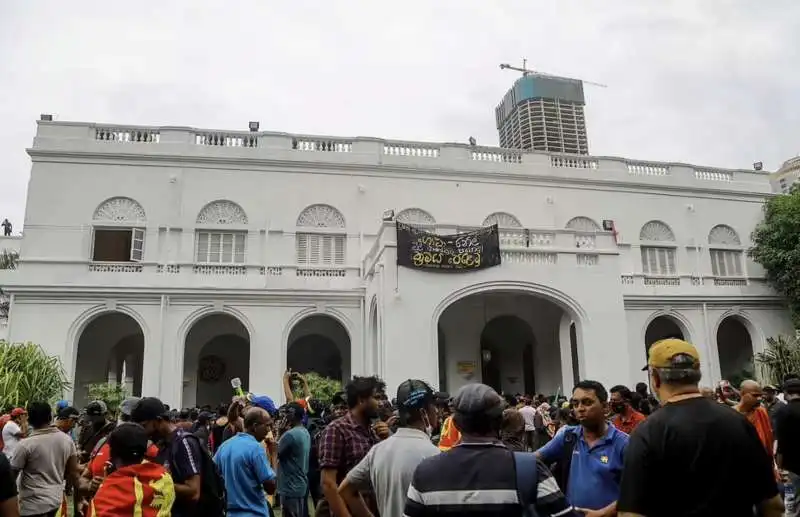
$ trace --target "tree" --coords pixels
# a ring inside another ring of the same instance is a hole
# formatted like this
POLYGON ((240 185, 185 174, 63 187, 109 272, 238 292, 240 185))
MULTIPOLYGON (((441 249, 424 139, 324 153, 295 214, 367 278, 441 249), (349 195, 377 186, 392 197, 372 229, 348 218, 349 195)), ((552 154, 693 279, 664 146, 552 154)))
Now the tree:
POLYGON ((791 312, 795 328, 800 328, 800 186, 796 185, 788 194, 776 196, 768 200, 764 206, 764 218, 751 235, 753 246, 748 252, 750 257, 765 268, 768 282, 782 295, 786 298, 791 312))
POLYGON ((776 338, 768 338, 764 351, 755 354, 755 361, 761 370, 762 378, 765 382, 770 384, 781 385, 788 374, 792 374, 796 375, 800 374, 800 341, 795 338, 791 338, 783 336, 776 338))
MULTIPOLYGON (((308 383, 310 391, 314 398, 327 405, 332 399, 334 394, 342 390, 342 386, 340 381, 319 375, 315 372, 310 372, 303 375, 308 383)), ((298 398, 303 397, 302 386, 295 381, 292 386, 294 395, 298 398)))
POLYGON ((16 343, 12 344, 5 341, 0 341, 0 407, 26 407, 30 402, 41 401, 52 403, 63 397, 65 392, 71 387, 59 357, 48 355, 39 345, 32 343, 16 343))
POLYGON ((120 405, 125 398, 129 396, 126 387, 122 384, 99 383, 87 384, 87 402, 95 400, 101 400, 106 403, 109 413, 116 417, 120 405))

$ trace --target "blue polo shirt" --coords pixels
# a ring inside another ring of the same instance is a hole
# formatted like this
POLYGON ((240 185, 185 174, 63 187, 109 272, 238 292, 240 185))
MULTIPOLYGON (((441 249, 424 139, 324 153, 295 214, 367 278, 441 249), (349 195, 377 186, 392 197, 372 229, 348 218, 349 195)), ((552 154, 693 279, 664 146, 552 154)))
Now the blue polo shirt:
POLYGON ((620 484, 624 461, 624 455, 629 439, 628 435, 618 430, 609 423, 606 434, 590 448, 584 438, 582 426, 568 426, 564 431, 560 432, 548 443, 537 451, 545 463, 549 465, 560 460, 565 442, 566 432, 574 432, 577 437, 573 453, 566 496, 569 502, 575 507, 595 510, 600 509, 617 500, 620 494, 620 484))
POLYGON ((264 448, 252 435, 240 432, 222 444, 213 458, 220 469, 224 482, 227 494, 228 516, 243 516, 268 517, 269 513, 263 483, 269 480, 275 479, 275 473, 271 468, 264 448))

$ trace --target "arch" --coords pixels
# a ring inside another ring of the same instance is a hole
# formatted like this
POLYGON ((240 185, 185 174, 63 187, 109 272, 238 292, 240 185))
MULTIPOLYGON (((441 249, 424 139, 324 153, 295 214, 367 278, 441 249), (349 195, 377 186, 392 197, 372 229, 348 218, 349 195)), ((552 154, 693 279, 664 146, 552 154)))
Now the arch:
POLYGON ((486 217, 481 226, 489 226, 497 224, 499 228, 522 228, 522 225, 518 218, 511 214, 506 212, 494 212, 486 217))
POLYGON ((248 220, 247 215, 240 205, 231 201, 225 200, 216 200, 205 205, 200 211, 196 219, 196 224, 205 225, 248 225, 248 220))
POLYGON ((307 207, 300 213, 296 222, 296 227, 319 228, 345 228, 346 226, 344 217, 340 211, 330 205, 324 204, 314 204, 307 207))
POLYGON ((146 215, 142 206, 136 201, 128 197, 119 196, 110 198, 101 203, 94 211, 92 219, 94 222, 109 223, 121 223, 142 224, 146 222, 146 215))
POLYGON ((375 374, 379 371, 378 357, 379 341, 380 343, 378 325, 379 325, 377 301, 377 295, 372 297, 369 306, 368 332, 369 340, 368 345, 370 352, 371 364, 368 365, 375 374))
POLYGON ((397 221, 404 223, 422 225, 435 225, 436 223, 435 219, 431 214, 424 210, 417 208, 407 208, 398 213, 396 217, 397 221))
MULTIPOLYGON (((660 318, 664 318, 670 321, 680 332, 681 339, 691 343, 693 338, 694 332, 690 323, 683 315, 678 312, 667 310, 660 310, 652 313, 646 320, 641 330, 641 343, 644 343, 644 350, 645 362, 647 359, 647 353, 652 342, 648 343, 648 337, 647 332, 653 322, 660 318)), ((661 339, 668 337, 668 335, 663 335, 661 339)))
POLYGON ((579 216, 571 218, 566 224, 565 228, 578 231, 585 232, 593 232, 600 231, 601 227, 592 219, 584 216, 579 216))
POLYGON ((726 313, 717 323, 714 335, 718 354, 720 373, 721 378, 737 384, 742 381, 755 375, 754 361, 755 349, 755 342, 752 323, 737 313, 726 313))
POLYGON ((708 243, 711 245, 734 246, 741 246, 741 241, 738 234, 731 226, 720 224, 713 227, 710 231, 708 237, 708 243))
POLYGON ((675 242, 675 235, 669 226, 661 221, 655 220, 651 220, 643 225, 640 231, 639 241, 664 242, 675 242))
POLYGON ((282 346, 281 355, 283 362, 283 371, 287 370, 287 364, 286 360, 288 352, 289 342, 291 331, 296 325, 309 317, 317 315, 323 315, 328 316, 336 320, 346 331, 352 345, 352 337, 354 334, 354 326, 352 321, 343 313, 337 309, 330 307, 308 307, 294 314, 288 321, 284 327, 281 340, 282 346))
POLYGON ((198 321, 210 315, 217 314, 224 314, 232 316, 240 322, 246 330, 251 340, 253 340, 255 335, 255 328, 246 316, 239 310, 233 307, 224 305, 221 307, 212 306, 208 305, 197 309, 185 318, 177 330, 178 342, 184 344, 189 331, 198 321))
POLYGON ((74 322, 69 332, 74 349, 69 351, 73 389, 72 399, 76 405, 86 403, 87 385, 94 383, 115 383, 125 384, 131 395, 140 396, 142 392, 144 357, 147 335, 147 331, 140 316, 129 308, 117 308, 100 307, 87 310, 74 322))
POLYGON ((509 314, 495 316, 484 324, 480 337, 480 351, 487 350, 493 355, 492 360, 482 362, 482 383, 489 385, 499 392, 504 391, 504 384, 500 376, 500 367, 506 370, 510 367, 521 365, 522 383, 514 382, 517 388, 522 387, 522 390, 514 390, 529 394, 535 393, 534 353, 533 349, 536 339, 529 323, 517 315, 509 314), (499 338, 499 346, 497 340, 492 338, 499 338))
POLYGON ((250 371, 250 355, 252 336, 243 322, 232 314, 219 310, 207 313, 193 322, 180 346, 184 347, 184 360, 180 371, 182 376, 182 405, 189 407, 207 405, 215 406, 230 396, 230 379, 237 377, 241 379, 243 390, 248 390, 250 371))
POLYGON ((350 377, 352 359, 351 355, 352 343, 351 335, 343 323, 329 314, 317 313, 301 319, 292 326, 287 339, 286 360, 287 368, 302 373, 315 372, 320 375, 344 381, 350 377))

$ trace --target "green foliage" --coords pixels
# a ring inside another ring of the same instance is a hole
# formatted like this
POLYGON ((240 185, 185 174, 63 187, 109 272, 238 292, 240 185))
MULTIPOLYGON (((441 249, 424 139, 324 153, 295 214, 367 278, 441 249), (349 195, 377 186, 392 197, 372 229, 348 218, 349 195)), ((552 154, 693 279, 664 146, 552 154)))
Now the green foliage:
POLYGON ((30 402, 41 401, 53 403, 64 396, 65 391, 69 389, 70 385, 61 361, 58 357, 48 355, 39 345, 32 343, 16 343, 12 344, 5 341, 0 341, 0 407, 26 407, 30 402))
POLYGON ((761 372, 761 377, 764 382, 771 384, 780 385, 787 374, 800 374, 800 343, 799 339, 782 336, 776 338, 768 338, 764 351, 755 355, 755 360, 758 365, 761 372))
POLYGON ((110 414, 116 416, 121 403, 125 398, 129 396, 125 386, 122 384, 95 383, 86 385, 87 391, 87 403, 96 400, 101 400, 106 403, 110 414))
POLYGON ((787 299, 795 327, 800 329, 800 188, 796 185, 788 194, 776 196, 768 200, 764 207, 764 218, 751 235, 753 245, 747 254, 766 269, 768 282, 787 299))
MULTIPOLYGON (((340 381, 322 376, 314 372, 310 372, 303 375, 308 383, 310 391, 313 397, 327 405, 332 399, 334 394, 342 390, 342 385, 340 381)), ((299 381, 293 381, 292 387, 294 395, 298 398, 304 397, 302 385, 299 381)))

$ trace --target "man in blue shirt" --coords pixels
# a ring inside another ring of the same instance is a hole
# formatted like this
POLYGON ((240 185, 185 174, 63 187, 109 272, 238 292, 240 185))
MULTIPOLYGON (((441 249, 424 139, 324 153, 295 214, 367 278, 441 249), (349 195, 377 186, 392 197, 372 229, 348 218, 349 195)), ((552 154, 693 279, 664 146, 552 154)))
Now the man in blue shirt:
POLYGON ((276 486, 276 476, 269 463, 265 449, 261 442, 266 438, 272 422, 269 413, 263 409, 251 406, 244 414, 244 430, 222 444, 214 457, 223 477, 227 494, 227 507, 229 517, 244 516, 269 517, 270 511, 264 492, 274 494, 276 486))
POLYGON ((575 508, 581 510, 589 517, 603 517, 616 515, 616 502, 619 496, 625 449, 629 439, 628 435, 616 429, 606 421, 608 393, 600 382, 585 380, 576 384, 572 395, 571 404, 580 425, 568 427, 557 435, 547 444, 535 452, 546 465, 558 463, 557 469, 561 472, 559 482, 569 501, 575 508))
POLYGON ((299 403, 293 402, 286 405, 285 414, 286 422, 290 429, 283 433, 278 443, 278 449, 279 473, 277 490, 280 496, 283 517, 308 517, 307 505, 308 489, 308 472, 311 443, 310 434, 303 425, 305 410, 299 403))

